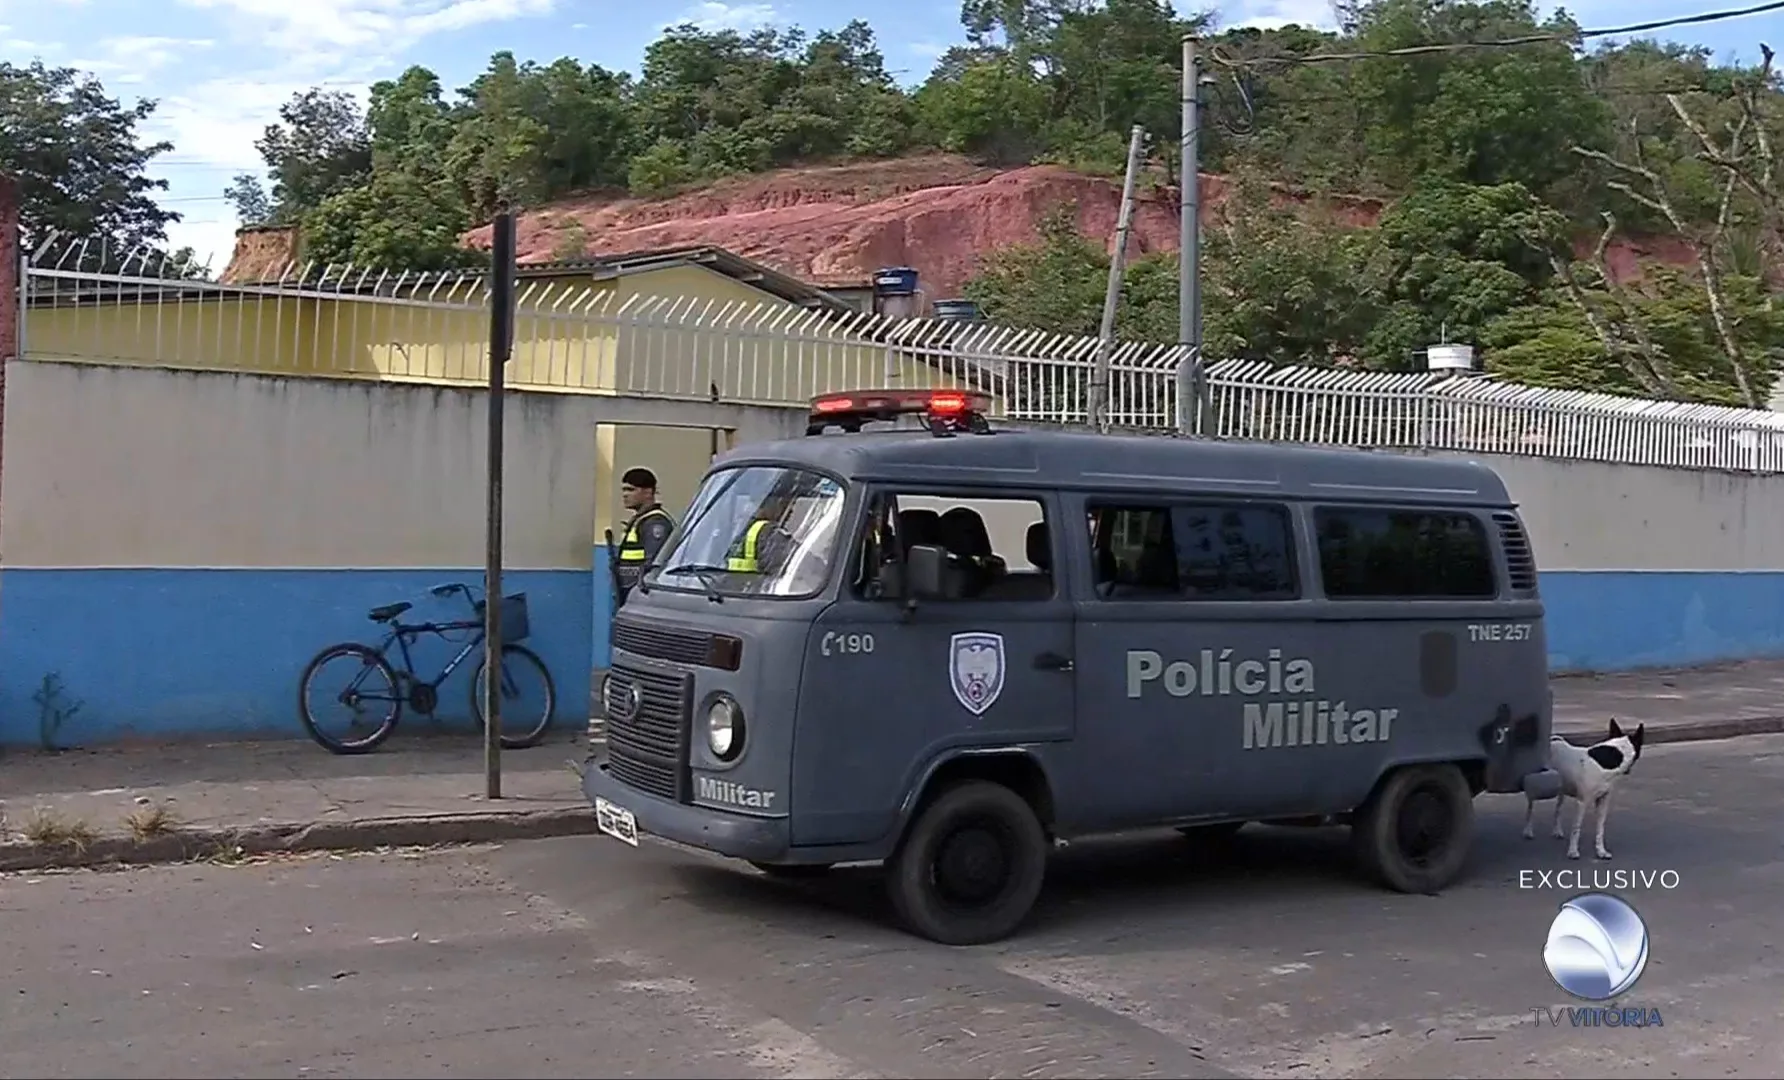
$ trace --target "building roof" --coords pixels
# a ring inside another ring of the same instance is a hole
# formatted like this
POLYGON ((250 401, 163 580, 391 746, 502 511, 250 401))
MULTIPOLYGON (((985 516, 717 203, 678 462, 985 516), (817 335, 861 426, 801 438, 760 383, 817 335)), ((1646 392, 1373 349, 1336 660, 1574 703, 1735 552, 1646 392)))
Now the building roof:
POLYGON ((821 288, 719 247, 708 245, 694 245, 591 256, 587 258, 521 264, 518 269, 520 279, 589 274, 597 281, 617 279, 629 275, 688 265, 701 266, 803 307, 852 313, 856 308, 821 288))

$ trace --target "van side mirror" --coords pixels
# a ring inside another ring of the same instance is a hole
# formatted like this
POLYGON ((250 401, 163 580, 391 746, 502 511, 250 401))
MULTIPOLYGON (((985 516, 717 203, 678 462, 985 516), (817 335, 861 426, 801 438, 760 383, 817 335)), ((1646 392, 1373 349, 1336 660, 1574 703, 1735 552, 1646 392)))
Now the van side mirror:
POLYGON ((937 599, 943 596, 944 571, 946 564, 946 553, 942 547, 931 545, 914 545, 907 551, 906 562, 907 577, 905 582, 909 597, 921 599, 937 599))

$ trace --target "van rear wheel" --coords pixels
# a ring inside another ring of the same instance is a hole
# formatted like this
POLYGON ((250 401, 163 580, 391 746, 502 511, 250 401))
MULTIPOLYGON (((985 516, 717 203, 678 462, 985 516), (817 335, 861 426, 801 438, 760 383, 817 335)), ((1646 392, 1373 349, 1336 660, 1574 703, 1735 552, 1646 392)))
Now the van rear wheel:
POLYGON ((1389 888, 1403 893, 1437 893, 1458 878, 1468 856, 1473 830, 1473 795, 1463 772, 1452 763, 1403 766, 1389 775, 1356 815, 1352 828, 1353 849, 1363 868, 1389 888))
POLYGON ((915 934, 946 945, 974 945, 999 940, 1014 932, 1031 912, 1043 883, 1050 846, 1039 819, 1027 801, 1009 788, 991 781, 972 780, 947 788, 920 812, 886 867, 889 896, 899 917, 915 934))

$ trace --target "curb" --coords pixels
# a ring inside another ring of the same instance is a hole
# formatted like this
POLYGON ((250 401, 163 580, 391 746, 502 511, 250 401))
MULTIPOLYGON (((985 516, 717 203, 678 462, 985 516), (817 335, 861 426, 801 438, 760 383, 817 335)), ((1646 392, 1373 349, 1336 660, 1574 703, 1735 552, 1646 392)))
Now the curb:
MULTIPOLYGON (((1644 745, 1649 746, 1675 743, 1722 740, 1747 736, 1784 733, 1784 714, 1765 716, 1696 720, 1671 723, 1659 722, 1645 730, 1644 745)), ((1588 731, 1571 731, 1562 733, 1567 742, 1576 746, 1589 746, 1603 740, 1603 727, 1588 731)))
POLYGON ((105 836, 79 849, 65 845, 44 846, 23 842, 0 843, 0 872, 184 862, 226 854, 236 856, 323 851, 364 851, 378 848, 473 843, 592 834, 597 831, 593 810, 585 805, 537 811, 490 812, 261 825, 232 829, 221 828, 183 829, 141 840, 126 836, 105 836))

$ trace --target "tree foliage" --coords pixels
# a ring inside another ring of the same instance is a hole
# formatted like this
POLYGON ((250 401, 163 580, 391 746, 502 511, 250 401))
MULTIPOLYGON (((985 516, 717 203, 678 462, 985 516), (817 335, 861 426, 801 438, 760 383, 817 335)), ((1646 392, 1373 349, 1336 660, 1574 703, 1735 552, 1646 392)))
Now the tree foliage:
MULTIPOLYGON (((179 214, 161 208, 154 196, 167 182, 150 178, 146 171, 153 159, 173 148, 166 141, 144 142, 138 128, 154 114, 156 102, 144 100, 128 106, 107 95, 99 80, 68 67, 48 67, 38 61, 24 67, 0 61, 0 170, 14 177, 20 188, 22 228, 27 246, 46 241, 52 233, 85 242, 95 254, 114 266, 165 246, 167 225, 181 220, 179 214)), ((175 254, 176 261, 190 261, 190 251, 175 254)))
MULTIPOLYGON (((1546 16, 1532 0, 1346 0, 1338 29, 1229 29, 1163 0, 961 0, 961 41, 908 89, 892 78, 870 27, 860 19, 814 32, 792 27, 743 32, 673 25, 646 49, 635 75, 567 58, 540 64, 499 51, 469 84, 452 91, 422 66, 371 87, 367 104, 322 88, 293 96, 257 142, 270 184, 238 176, 227 192, 244 221, 303 223, 311 257, 399 270, 464 265, 460 236, 504 207, 526 208, 588 192, 663 195, 732 175, 796 164, 947 149, 1003 166, 1050 161, 1099 175, 1119 175, 1133 124, 1150 133, 1147 187, 1178 184, 1181 37, 1194 31, 1204 74, 1201 167, 1233 181, 1204 226, 1205 345, 1211 355, 1408 370, 1438 340, 1476 344, 1492 369, 1549 385, 1631 389, 1662 396, 1761 403, 1769 392, 1780 348, 1773 294, 1784 244, 1777 156, 1784 143, 1784 113, 1772 67, 1718 63, 1702 50, 1648 41, 1586 49, 1566 12, 1546 16), (1628 256, 1667 249, 1667 263, 1628 256)), ((133 131, 153 105, 124 109, 74 72, 0 66, 4 147, 26 178, 32 223, 153 241, 168 220, 141 168, 166 145, 143 145, 133 131)), ((1094 333, 1109 259, 1101 241, 1076 235, 1063 211, 1046 218, 1036 244, 986 254, 970 291, 994 318, 1094 333)), ((1118 323, 1126 335, 1177 337, 1174 255, 1132 261, 1118 323)))

